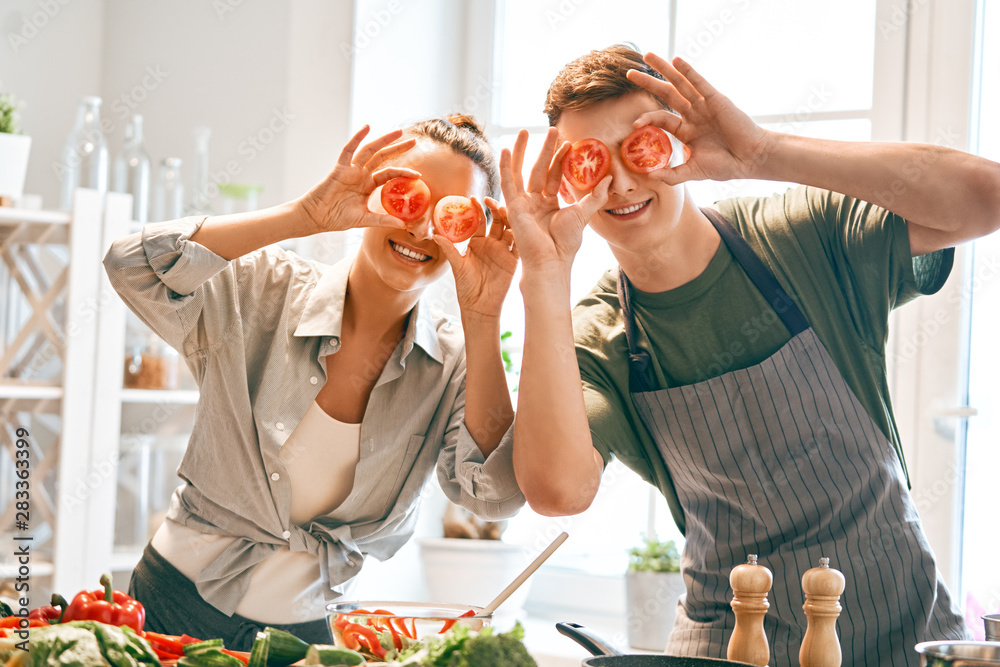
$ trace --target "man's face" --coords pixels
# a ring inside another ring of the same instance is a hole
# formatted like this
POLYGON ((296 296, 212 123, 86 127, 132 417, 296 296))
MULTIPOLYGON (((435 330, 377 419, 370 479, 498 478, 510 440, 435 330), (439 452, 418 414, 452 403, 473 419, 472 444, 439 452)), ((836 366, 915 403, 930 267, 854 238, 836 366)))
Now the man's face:
MULTIPOLYGON (((670 186, 646 174, 635 173, 626 167, 620 155, 621 144, 634 129, 633 122, 644 113, 663 109, 648 93, 636 92, 623 97, 605 101, 581 110, 564 111, 556 125, 560 139, 574 143, 582 139, 593 138, 601 140, 609 149, 611 156, 609 174, 612 178, 607 204, 593 216, 590 222, 591 227, 613 247, 630 253, 657 247, 675 225, 679 217, 684 195, 683 186, 670 186)), ((574 200, 578 201, 588 193, 568 186, 564 179, 563 183, 574 200)))

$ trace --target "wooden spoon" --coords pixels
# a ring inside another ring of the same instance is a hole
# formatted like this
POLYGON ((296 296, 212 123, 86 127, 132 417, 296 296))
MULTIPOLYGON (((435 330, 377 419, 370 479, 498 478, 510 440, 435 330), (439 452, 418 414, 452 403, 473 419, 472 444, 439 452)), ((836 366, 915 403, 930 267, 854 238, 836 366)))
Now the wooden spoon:
POLYGON ((516 577, 509 585, 479 613, 485 615, 491 614, 516 590, 539 568, 568 537, 567 532, 563 532, 557 536, 549 546, 516 577))

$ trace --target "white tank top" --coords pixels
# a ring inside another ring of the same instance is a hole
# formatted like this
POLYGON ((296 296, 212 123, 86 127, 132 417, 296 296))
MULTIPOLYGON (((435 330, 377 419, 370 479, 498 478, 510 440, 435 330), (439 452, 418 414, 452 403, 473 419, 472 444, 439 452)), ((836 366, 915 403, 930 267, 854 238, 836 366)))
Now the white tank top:
MULTIPOLYGON (((290 522, 301 525, 332 511, 346 499, 353 488, 355 472, 360 456, 360 424, 347 424, 330 417, 314 402, 278 453, 286 468, 292 491, 290 522)), ((259 564, 253 571, 248 590, 236 609, 237 614, 256 621, 274 624, 288 624, 322 619, 325 612, 325 599, 317 556, 304 552, 292 552, 285 546, 259 564)), ((167 518, 153 537, 152 546, 188 579, 196 581, 200 572, 235 541, 235 537, 206 534, 167 518)))

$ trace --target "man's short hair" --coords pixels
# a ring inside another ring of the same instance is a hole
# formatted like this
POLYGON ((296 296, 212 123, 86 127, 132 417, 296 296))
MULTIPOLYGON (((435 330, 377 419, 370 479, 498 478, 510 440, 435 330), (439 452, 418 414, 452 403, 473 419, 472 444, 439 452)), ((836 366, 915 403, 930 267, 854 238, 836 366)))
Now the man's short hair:
MULTIPOLYGON (((605 100, 617 98, 636 92, 650 93, 629 80, 626 75, 631 68, 663 80, 663 76, 643 61, 642 54, 633 43, 621 43, 604 49, 591 51, 566 65, 549 87, 544 110, 548 117, 550 126, 555 126, 563 111, 583 109, 605 100)), ((665 108, 670 109, 661 99, 649 95, 665 108)))

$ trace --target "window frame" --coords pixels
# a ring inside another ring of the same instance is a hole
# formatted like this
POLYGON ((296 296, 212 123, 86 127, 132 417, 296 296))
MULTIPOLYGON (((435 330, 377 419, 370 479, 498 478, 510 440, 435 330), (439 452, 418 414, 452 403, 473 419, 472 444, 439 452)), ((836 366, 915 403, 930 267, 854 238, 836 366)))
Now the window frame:
MULTIPOLYGON (((815 112, 809 120, 870 119, 873 141, 916 141, 940 144, 941 127, 956 137, 954 147, 969 150, 973 61, 969 43, 975 27, 975 0, 949 4, 940 0, 920 0, 902 5, 896 0, 876 0, 876 39, 871 110, 815 112), (953 73, 970 71, 969 81, 953 73)), ((962 461, 962 429, 941 427, 948 419, 962 421, 962 375, 962 317, 950 317, 950 325, 921 348, 914 363, 903 366, 890 362, 889 379, 897 418, 909 466, 914 495, 925 493, 940 482, 940 471, 962 461), (930 413, 919 408, 924 405, 945 406, 930 413)), ((497 51, 503 28, 497 20, 505 0, 483 0, 471 4, 467 17, 467 95, 484 80, 497 81, 497 51)), ((960 590, 962 485, 956 485, 924 518, 924 526, 946 580, 953 590, 960 590)), ((959 249, 950 281, 938 296, 919 299, 893 313, 888 351, 890 359, 895 359, 900 344, 918 334, 923 323, 943 306, 955 290, 962 290, 968 260, 965 249, 959 249)), ((514 133, 522 128, 500 125, 494 102, 487 111, 485 125, 491 138, 514 133)), ((781 122, 787 115, 754 116, 757 123, 781 122)), ((673 21, 669 43, 676 51, 677 37, 673 21)), ((671 17, 677 16, 677 0, 669 0, 671 17)), ((524 128, 532 132, 545 132, 546 126, 524 128)))

